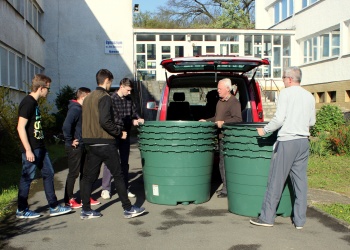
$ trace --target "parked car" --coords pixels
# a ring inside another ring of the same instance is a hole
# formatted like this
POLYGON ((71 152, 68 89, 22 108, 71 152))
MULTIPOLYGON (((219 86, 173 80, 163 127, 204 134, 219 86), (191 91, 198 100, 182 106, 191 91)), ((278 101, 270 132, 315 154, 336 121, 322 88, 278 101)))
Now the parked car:
POLYGON ((232 56, 198 56, 196 57, 182 57, 162 60, 161 64, 166 70, 167 79, 162 92, 158 107, 155 102, 147 102, 147 108, 158 110, 156 120, 162 121, 169 120, 197 120, 214 116, 216 104, 218 100, 217 87, 217 82, 224 78, 230 78, 233 85, 233 89, 232 94, 241 102, 242 116, 244 122, 264 122, 261 94, 259 85, 254 78, 257 68, 261 65, 269 65, 269 61, 265 59, 236 57, 232 56))

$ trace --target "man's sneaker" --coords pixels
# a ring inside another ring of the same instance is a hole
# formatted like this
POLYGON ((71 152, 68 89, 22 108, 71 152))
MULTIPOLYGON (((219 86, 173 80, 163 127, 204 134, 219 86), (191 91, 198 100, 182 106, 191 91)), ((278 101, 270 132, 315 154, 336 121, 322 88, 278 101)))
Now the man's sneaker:
POLYGON ((76 198, 71 198, 69 201, 69 203, 66 203, 66 205, 71 207, 73 209, 81 208, 82 206, 82 204, 77 202, 75 199, 76 198))
POLYGON ((293 226, 298 230, 304 229, 303 228, 303 226, 296 226, 293 222, 293 226))
POLYGON ((268 227, 272 227, 273 225, 274 224, 270 224, 263 221, 259 218, 255 218, 257 219, 252 219, 251 218, 250 223, 254 225, 268 227))
POLYGON ((94 199, 90 197, 90 204, 91 206, 98 205, 101 203, 99 201, 94 199))
POLYGON ((24 209, 26 210, 20 211, 17 209, 16 214, 16 218, 29 218, 27 219, 37 218, 41 216, 40 214, 33 211, 29 210, 29 208, 24 209))
POLYGON ((110 193, 108 190, 102 190, 101 195, 102 198, 105 199, 110 199, 111 198, 110 193))
POLYGON ((128 219, 131 218, 138 216, 144 213, 145 212, 145 208, 141 207, 140 208, 136 206, 132 206, 130 210, 124 210, 124 217, 128 219))
POLYGON ((128 190, 127 189, 128 194, 128 198, 135 198, 136 196, 136 195, 132 193, 128 190))
POLYGON ((80 214, 80 218, 83 219, 89 219, 98 218, 102 216, 102 214, 94 210, 86 211, 82 210, 80 214))
POLYGON ((71 207, 67 206, 63 206, 59 205, 55 208, 50 208, 50 216, 57 216, 61 215, 66 214, 72 211, 71 207))

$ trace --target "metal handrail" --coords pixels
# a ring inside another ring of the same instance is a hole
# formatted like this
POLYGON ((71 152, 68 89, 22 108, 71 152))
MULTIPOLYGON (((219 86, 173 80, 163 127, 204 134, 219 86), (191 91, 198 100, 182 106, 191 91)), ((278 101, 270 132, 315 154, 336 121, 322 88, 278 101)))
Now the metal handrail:
MULTIPOLYGON (((273 80, 275 79, 267 79, 264 77, 261 78, 264 80, 264 88, 262 88, 262 86, 260 82, 259 83, 261 89, 264 94, 265 102, 268 98, 266 91, 267 93, 268 82, 269 84, 269 90, 272 91, 272 89, 273 85, 276 89, 277 97, 279 96, 280 90, 275 81, 273 80)), ((274 102, 276 102, 276 99, 278 98, 275 98, 274 102)))

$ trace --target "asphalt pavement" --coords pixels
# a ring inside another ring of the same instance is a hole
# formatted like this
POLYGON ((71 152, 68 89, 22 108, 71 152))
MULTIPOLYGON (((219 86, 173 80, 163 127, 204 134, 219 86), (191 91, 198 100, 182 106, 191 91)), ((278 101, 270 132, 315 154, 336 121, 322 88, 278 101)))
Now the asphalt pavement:
MULTIPOLYGON (((249 222, 249 217, 237 215, 228 211, 228 201, 224 198, 217 198, 215 192, 218 187, 213 184, 210 201, 200 204, 178 205, 174 206, 154 204, 147 201, 145 196, 140 153, 137 143, 131 146, 130 164, 131 190, 136 194, 138 198, 130 198, 131 202, 145 207, 147 211, 144 215, 130 219, 124 219, 122 207, 117 194, 113 194, 112 200, 103 200, 100 196, 101 177, 97 182, 93 194, 102 204, 93 207, 104 215, 99 219, 80 220, 80 208, 69 214, 50 218, 41 179, 39 180, 32 191, 33 195, 29 199, 30 208, 41 213, 42 217, 35 219, 16 219, 14 215, 3 222, 0 226, 1 239, 0 248, 5 249, 94 249, 122 249, 171 250, 184 249, 193 250, 198 249, 205 250, 288 249, 350 249, 350 231, 349 226, 319 211, 312 206, 315 202, 333 202, 350 203, 350 198, 331 192, 319 190, 310 190, 306 224, 302 230, 296 230, 292 224, 289 217, 277 217, 274 226, 270 228, 253 226, 249 222)), ((68 170, 63 159, 62 160, 53 164, 58 167, 55 177, 56 196, 63 202, 64 185, 68 170)))

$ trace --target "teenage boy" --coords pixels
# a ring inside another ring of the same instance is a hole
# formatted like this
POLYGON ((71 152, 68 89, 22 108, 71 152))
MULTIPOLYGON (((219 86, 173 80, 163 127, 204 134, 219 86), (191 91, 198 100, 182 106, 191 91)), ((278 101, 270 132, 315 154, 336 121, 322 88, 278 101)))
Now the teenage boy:
POLYGON ((19 185, 18 198, 18 207, 16 213, 16 218, 36 218, 42 216, 38 213, 29 209, 28 202, 28 197, 31 183, 35 177, 36 168, 39 168, 43 177, 44 189, 50 210, 50 216, 55 216, 65 214, 71 211, 71 207, 61 206, 58 203, 54 187, 54 171, 47 151, 44 145, 44 137, 41 120, 41 116, 38 104, 38 100, 47 96, 50 89, 51 79, 43 74, 36 74, 32 80, 31 93, 24 98, 19 105, 17 129, 21 143, 22 159, 22 172, 19 185))
MULTIPOLYGON (((68 167, 69 171, 67 176, 65 190, 64 200, 67 206, 69 206, 73 209, 76 209, 82 207, 81 203, 77 202, 73 194, 75 182, 80 173, 80 180, 81 178, 86 156, 85 146, 82 140, 82 108, 83 102, 85 98, 91 92, 90 88, 82 87, 77 90, 76 95, 76 99, 69 102, 67 115, 63 124, 62 130, 65 140, 65 149, 68 159, 68 167)), ((90 197, 90 201, 91 205, 96 205, 100 204, 100 202, 90 197)))
POLYGON ((87 164, 84 168, 81 184, 81 193, 83 206, 80 216, 81 219, 86 219, 97 218, 101 216, 99 212, 91 209, 90 202, 90 197, 92 190, 92 186, 96 179, 98 178, 102 162, 107 165, 114 179, 117 192, 121 201, 124 212, 124 218, 130 218, 135 217, 144 213, 145 209, 132 205, 128 197, 127 190, 124 183, 120 164, 120 160, 116 143, 116 138, 126 139, 126 132, 122 132, 122 127, 114 122, 112 106, 112 100, 108 92, 112 84, 114 78, 112 73, 106 69, 100 69, 96 75, 96 79, 98 87, 91 94, 85 98, 84 102, 82 120, 82 134, 84 142, 88 147, 88 160, 87 164))

